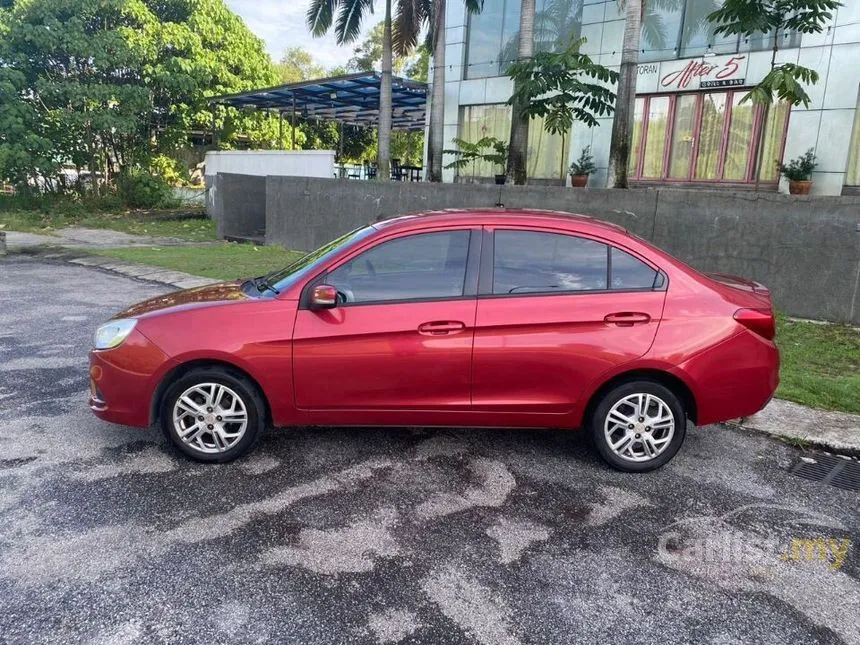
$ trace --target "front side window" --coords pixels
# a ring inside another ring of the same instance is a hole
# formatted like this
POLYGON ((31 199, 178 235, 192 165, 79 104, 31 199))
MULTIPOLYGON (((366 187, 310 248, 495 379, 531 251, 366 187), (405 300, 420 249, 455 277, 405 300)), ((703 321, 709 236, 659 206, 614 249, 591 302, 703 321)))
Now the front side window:
POLYGON ((345 304, 422 299, 453 298, 463 296, 470 235, 468 230, 450 231, 418 234, 383 242, 337 268, 326 277, 326 283, 337 288, 345 304))
POLYGON ((525 231, 496 231, 494 238, 493 294, 516 294, 602 290, 607 289, 608 259, 607 248, 604 244, 583 238, 561 234, 525 231))

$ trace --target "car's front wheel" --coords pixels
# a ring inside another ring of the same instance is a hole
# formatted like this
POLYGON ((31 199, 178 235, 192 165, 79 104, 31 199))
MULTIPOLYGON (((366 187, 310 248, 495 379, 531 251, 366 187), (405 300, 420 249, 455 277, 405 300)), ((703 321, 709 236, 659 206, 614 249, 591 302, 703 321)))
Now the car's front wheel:
POLYGON ((591 437, 600 456, 613 467, 626 472, 645 472, 661 467, 674 457, 684 440, 686 428, 686 413, 683 403, 673 391, 661 384, 650 380, 636 380, 621 384, 605 393, 596 406, 588 421, 591 437))
POLYGON ((207 367, 192 370, 180 377, 168 387, 163 399, 160 414, 160 421, 163 431, 176 447, 186 455, 198 461, 223 463, 233 460, 248 452, 262 434, 265 424, 265 410, 263 401, 255 386, 245 378, 220 367, 207 367))

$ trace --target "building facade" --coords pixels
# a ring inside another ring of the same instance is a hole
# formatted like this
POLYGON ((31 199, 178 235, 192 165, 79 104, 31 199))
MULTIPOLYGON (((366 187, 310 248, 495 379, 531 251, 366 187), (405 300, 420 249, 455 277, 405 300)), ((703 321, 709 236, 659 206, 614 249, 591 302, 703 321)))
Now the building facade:
MULTIPOLYGON (((828 195, 860 193, 860 0, 845 0, 821 34, 784 34, 780 39, 777 63, 792 62, 818 71, 819 83, 806 89, 812 99, 809 106, 774 105, 766 112, 740 99, 771 70, 773 36, 764 34, 753 38, 715 36, 705 16, 719 6, 718 0, 681 0, 671 3, 647 3, 643 21, 634 128, 629 176, 633 185, 723 186, 787 190, 779 181, 777 161, 786 162, 812 148, 817 156, 813 193, 828 195), (760 165, 756 159, 760 140, 760 165)), ((508 141, 512 83, 503 70, 516 55, 521 0, 485 0, 482 13, 468 16, 462 0, 448 0, 446 20, 445 148, 456 136, 471 141, 490 135, 508 141)), ((617 70, 620 63, 624 21, 622 10, 617 0, 536 0, 535 50, 559 50, 575 38, 586 38, 581 50, 597 62, 617 70)), ((589 145, 598 169, 588 180, 591 187, 605 187, 612 120, 610 116, 591 129, 577 122, 566 136, 547 134, 539 119, 531 122, 527 170, 531 182, 568 183, 567 167, 589 145)), ((460 171, 444 170, 444 181, 484 181, 499 170, 478 162, 460 171)))

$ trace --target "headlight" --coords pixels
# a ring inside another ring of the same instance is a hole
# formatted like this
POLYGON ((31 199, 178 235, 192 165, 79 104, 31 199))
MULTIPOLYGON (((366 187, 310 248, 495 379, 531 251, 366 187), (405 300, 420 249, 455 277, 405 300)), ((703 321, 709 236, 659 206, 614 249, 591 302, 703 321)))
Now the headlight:
POLYGON ((96 331, 94 337, 94 345, 95 349, 109 349, 119 346, 131 332, 137 323, 137 319, 118 319, 109 321, 101 325, 96 331))

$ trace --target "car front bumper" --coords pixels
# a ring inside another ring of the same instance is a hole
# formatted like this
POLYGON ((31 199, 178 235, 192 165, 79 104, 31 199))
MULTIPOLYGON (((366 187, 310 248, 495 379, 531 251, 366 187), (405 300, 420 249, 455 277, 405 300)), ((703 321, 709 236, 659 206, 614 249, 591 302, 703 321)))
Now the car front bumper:
POLYGON ((96 416, 109 422, 138 427, 148 427, 150 423, 150 404, 160 378, 167 370, 168 357, 136 328, 119 347, 107 350, 91 350, 90 355, 90 387, 89 406, 96 416))

